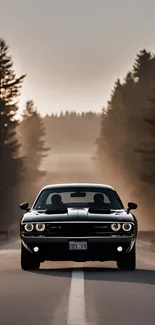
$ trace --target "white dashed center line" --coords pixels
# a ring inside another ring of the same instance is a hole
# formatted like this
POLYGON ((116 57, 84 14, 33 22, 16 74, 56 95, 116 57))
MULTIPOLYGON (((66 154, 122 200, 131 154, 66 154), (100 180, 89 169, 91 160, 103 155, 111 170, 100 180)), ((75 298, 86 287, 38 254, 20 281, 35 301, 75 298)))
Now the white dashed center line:
POLYGON ((67 325, 84 325, 86 324, 85 307, 85 302, 84 283, 84 271, 80 270, 81 271, 76 270, 78 271, 72 271, 72 275, 70 288, 69 299, 68 308, 67 321, 67 325))

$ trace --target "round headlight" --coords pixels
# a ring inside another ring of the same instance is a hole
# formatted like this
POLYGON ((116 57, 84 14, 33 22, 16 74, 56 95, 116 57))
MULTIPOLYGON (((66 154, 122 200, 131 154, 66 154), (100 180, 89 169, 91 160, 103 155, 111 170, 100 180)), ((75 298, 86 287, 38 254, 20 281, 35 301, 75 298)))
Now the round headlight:
POLYGON ((128 232, 129 231, 132 229, 132 224, 128 223, 124 223, 122 226, 122 228, 123 230, 128 232))
POLYGON ((40 224, 36 224, 35 227, 37 231, 44 231, 45 229, 45 224, 39 223, 40 224))
POLYGON ((30 223, 28 223, 24 225, 24 227, 27 232, 31 232, 34 228, 34 225, 30 223))
POLYGON ((117 231, 119 231, 121 227, 121 224, 119 223, 114 223, 112 224, 111 225, 111 229, 116 232, 117 231))

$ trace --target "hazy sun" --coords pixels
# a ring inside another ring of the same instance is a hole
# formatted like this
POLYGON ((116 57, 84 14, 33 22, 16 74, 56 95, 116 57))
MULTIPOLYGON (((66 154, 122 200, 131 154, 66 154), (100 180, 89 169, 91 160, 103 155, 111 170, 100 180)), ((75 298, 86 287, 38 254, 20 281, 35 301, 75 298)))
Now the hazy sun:
POLYGON ((25 97, 22 93, 22 96, 21 94, 18 102, 18 106, 19 108, 16 116, 17 116, 18 119, 21 119, 21 115, 25 105, 26 99, 27 101, 26 97, 26 95, 25 97))

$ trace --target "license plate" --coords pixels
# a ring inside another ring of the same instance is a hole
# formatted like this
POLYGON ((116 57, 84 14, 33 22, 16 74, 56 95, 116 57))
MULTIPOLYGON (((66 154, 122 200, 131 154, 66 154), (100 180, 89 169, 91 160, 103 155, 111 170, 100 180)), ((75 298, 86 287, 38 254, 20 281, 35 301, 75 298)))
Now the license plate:
POLYGON ((81 242, 75 241, 70 241, 69 244, 69 250, 87 250, 87 242, 85 241, 81 242))

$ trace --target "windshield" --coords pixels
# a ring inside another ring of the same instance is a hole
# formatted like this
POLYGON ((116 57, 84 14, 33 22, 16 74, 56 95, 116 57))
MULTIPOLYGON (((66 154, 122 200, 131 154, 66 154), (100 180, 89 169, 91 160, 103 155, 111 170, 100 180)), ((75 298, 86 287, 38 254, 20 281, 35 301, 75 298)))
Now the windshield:
POLYGON ((99 188, 71 187, 62 188, 57 187, 59 188, 44 189, 40 194, 38 198, 33 207, 33 209, 40 210, 65 207, 81 207, 88 208, 92 207, 99 208, 119 210, 124 208, 122 203, 118 195, 114 190, 105 188, 99 188))

